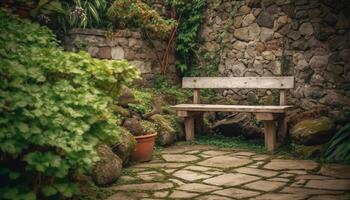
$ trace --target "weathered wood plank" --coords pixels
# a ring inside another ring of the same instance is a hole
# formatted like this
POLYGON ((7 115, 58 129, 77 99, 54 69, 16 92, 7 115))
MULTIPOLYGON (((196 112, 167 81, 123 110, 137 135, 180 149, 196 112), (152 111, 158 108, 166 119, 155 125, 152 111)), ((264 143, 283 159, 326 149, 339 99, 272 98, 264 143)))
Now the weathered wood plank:
POLYGON ((259 120, 274 120, 275 118, 274 114, 272 113, 256 113, 256 119, 259 120))
POLYGON ((194 117, 186 117, 185 120, 185 129, 186 139, 187 141, 192 140, 194 140, 194 136, 195 138, 194 133, 195 129, 194 124, 194 117))
POLYGON ((198 89, 194 89, 193 94, 193 103, 195 104, 199 104, 200 102, 200 90, 198 89))
POLYGON ((278 123, 277 132, 278 130, 278 144, 280 145, 284 143, 287 137, 287 120, 285 114, 283 114, 283 115, 279 117, 277 121, 278 123))
POLYGON ((280 105, 286 105, 287 104, 286 95, 286 91, 285 90, 281 90, 280 93, 280 105))
POLYGON ((276 148, 276 128, 275 121, 264 121, 265 137, 265 146, 266 146, 268 151, 272 153, 273 153, 276 148))
POLYGON ((184 77, 182 83, 182 88, 242 88, 271 89, 289 89, 294 88, 294 77, 290 76, 283 77, 184 77))
POLYGON ((172 106, 173 109, 177 110, 191 111, 195 112, 196 111, 202 111, 210 112, 208 111, 221 112, 241 112, 262 113, 283 113, 287 110, 293 107, 294 106, 263 106, 243 105, 222 105, 202 104, 178 104, 180 105, 172 106))

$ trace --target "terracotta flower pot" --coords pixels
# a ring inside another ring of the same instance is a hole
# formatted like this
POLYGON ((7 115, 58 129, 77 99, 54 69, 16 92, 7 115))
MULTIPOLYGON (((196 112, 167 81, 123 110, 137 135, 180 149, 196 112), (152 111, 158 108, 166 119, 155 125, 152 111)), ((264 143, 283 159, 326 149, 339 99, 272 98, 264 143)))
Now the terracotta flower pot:
POLYGON ((135 136, 136 142, 137 140, 136 148, 132 155, 132 158, 137 161, 142 162, 150 161, 152 158, 153 149, 155 141, 155 136, 156 138, 157 133, 151 133, 153 134, 149 134, 140 136, 135 136))

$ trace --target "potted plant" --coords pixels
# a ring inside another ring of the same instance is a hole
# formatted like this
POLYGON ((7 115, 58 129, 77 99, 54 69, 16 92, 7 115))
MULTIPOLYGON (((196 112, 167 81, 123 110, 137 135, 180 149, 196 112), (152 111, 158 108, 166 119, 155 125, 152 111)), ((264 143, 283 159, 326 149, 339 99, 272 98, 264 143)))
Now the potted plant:
POLYGON ((132 155, 132 158, 137 161, 142 162, 150 161, 152 158, 153 149, 155 142, 155 138, 157 134, 155 125, 152 123, 148 121, 141 121, 140 123, 142 127, 142 133, 133 133, 134 136, 137 142, 135 150, 132 155))

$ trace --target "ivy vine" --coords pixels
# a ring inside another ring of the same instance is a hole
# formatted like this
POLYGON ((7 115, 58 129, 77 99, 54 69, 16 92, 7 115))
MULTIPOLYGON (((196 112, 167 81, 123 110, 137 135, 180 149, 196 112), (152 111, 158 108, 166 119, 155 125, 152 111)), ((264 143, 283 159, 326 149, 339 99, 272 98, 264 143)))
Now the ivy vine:
POLYGON ((187 75, 195 62, 196 58, 196 52, 198 49, 198 34, 200 30, 202 24, 204 20, 204 16, 203 13, 205 9, 207 4, 207 0, 195 0, 191 1, 181 0, 167 0, 166 3, 175 11, 178 23, 178 26, 176 31, 175 46, 175 55, 177 59, 176 67, 180 75, 187 75))

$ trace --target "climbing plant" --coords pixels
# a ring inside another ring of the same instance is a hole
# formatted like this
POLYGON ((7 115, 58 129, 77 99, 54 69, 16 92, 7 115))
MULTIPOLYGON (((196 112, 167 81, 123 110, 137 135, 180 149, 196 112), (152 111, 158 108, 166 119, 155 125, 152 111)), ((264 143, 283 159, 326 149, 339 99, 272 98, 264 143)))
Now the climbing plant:
POLYGON ((198 48, 198 34, 200 30, 204 17, 203 13, 205 8, 207 4, 207 0, 195 0, 191 1, 183 0, 167 0, 166 2, 168 6, 175 10, 176 15, 175 17, 178 22, 178 26, 176 31, 175 46, 175 54, 178 61, 176 64, 176 68, 180 74, 184 75, 189 72, 190 67, 194 64, 196 56, 195 53, 198 48))
POLYGON ((11 15, 5 11, 0 10, 0 77, 1 81, 0 90, 0 199, 9 200, 64 199, 71 197, 79 192, 77 186, 73 183, 72 178, 90 171, 94 163, 99 159, 95 150, 97 145, 105 141, 117 141, 121 130, 116 124, 118 118, 111 113, 109 106, 114 102, 111 93, 116 94, 121 85, 131 81, 138 76, 138 71, 125 61, 105 61, 94 59, 84 52, 76 53, 66 52, 58 46, 57 40, 49 29, 11 15))

